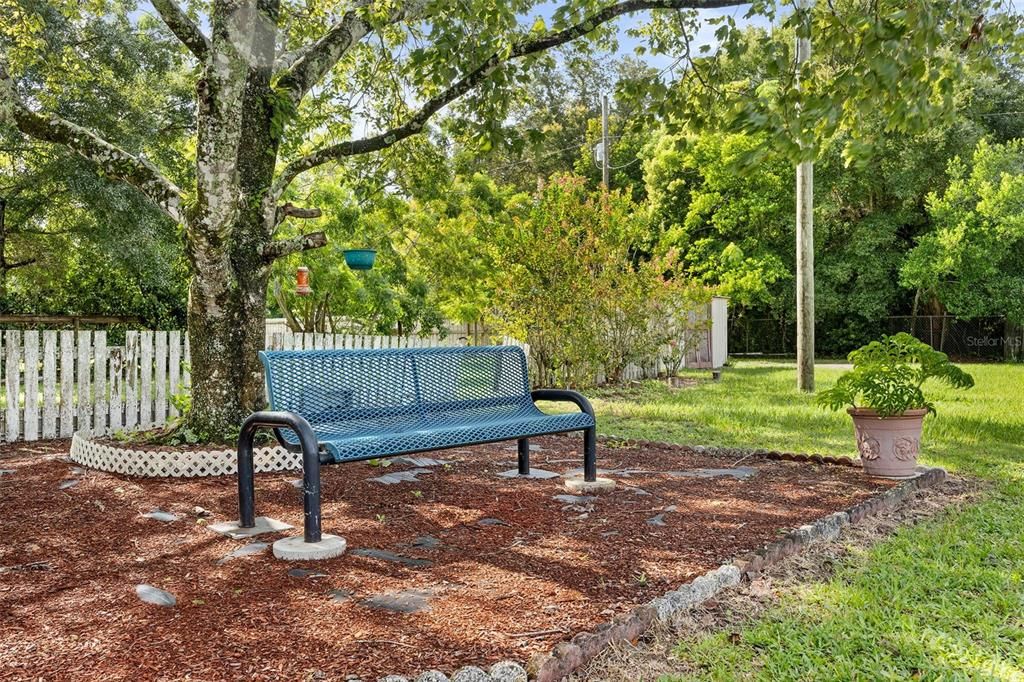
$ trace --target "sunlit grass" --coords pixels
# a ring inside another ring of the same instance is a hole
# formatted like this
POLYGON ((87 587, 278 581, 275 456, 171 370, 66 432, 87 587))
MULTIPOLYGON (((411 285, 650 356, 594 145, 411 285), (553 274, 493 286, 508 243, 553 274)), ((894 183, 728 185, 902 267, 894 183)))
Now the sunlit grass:
MULTIPOLYGON (((972 365, 977 386, 967 393, 932 386, 939 415, 926 420, 923 448, 923 461, 994 482, 992 494, 966 510, 946 513, 926 523, 902 531, 866 552, 853 553, 828 583, 809 585, 742 629, 737 638, 724 633, 681 643, 676 651, 681 669, 691 672, 671 679, 846 680, 1024 680, 1024 366, 972 365)), ((703 381, 695 387, 673 391, 652 382, 627 391, 594 391, 601 431, 622 436, 691 443, 767 448, 798 452, 856 455, 849 416, 821 411, 809 396, 797 392, 793 364, 749 362, 727 370, 719 384, 703 381)), ((817 371, 819 387, 832 384, 842 369, 829 367, 817 371)), ((704 379, 707 373, 694 373, 693 378, 704 379)))

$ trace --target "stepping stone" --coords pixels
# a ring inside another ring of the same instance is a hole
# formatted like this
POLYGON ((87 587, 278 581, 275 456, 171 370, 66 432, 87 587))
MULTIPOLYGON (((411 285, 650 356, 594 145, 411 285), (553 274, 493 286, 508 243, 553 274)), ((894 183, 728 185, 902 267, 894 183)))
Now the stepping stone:
POLYGON ((159 508, 155 508, 149 512, 141 515, 144 517, 164 522, 174 522, 180 519, 179 515, 164 511, 159 508))
POLYGON ((747 467, 738 467, 734 468, 703 468, 681 471, 669 471, 668 474, 675 477, 709 478, 720 477, 730 477, 741 480, 754 476, 757 472, 757 468, 747 467))
POLYGON ((236 549, 225 556, 216 563, 220 565, 237 558, 263 553, 268 548, 268 544, 260 542, 252 542, 236 549))
POLYGON ((583 505, 588 504, 598 499, 594 496, 578 495, 560 494, 554 496, 553 499, 562 503, 572 505, 583 505))
POLYGON ((477 525, 484 526, 508 526, 509 524, 499 519, 487 517, 488 518, 483 518, 477 521, 477 525))
POLYGON ((517 468, 501 472, 497 474, 499 477, 508 478, 523 478, 543 480, 547 479, 556 478, 560 476, 558 473, 545 470, 533 467, 535 468, 531 468, 530 473, 525 475, 520 475, 517 468))
POLYGON ((665 526, 665 513, 660 513, 655 516, 647 520, 646 523, 653 526, 665 526))
POLYGON ((299 568, 292 568, 286 574, 291 577, 302 578, 315 578, 328 577, 328 574, 319 571, 299 568))
POLYGON ((176 598, 170 593, 166 591, 147 584, 138 584, 135 589, 138 598, 144 602, 157 606, 170 607, 176 605, 176 598))
POLYGON ((417 559, 401 555, 387 550, 371 549, 355 549, 350 551, 350 554, 358 556, 376 559, 400 564, 408 567, 417 568, 423 568, 432 566, 433 562, 425 559, 417 559))
POLYGON ((650 496, 653 494, 641 488, 632 488, 633 494, 640 496, 650 496))
POLYGON ((443 543, 437 538, 430 535, 418 536, 412 543, 412 547, 421 549, 430 550, 440 547, 443 543))
POLYGON ((71 479, 61 482, 58 486, 58 490, 63 490, 68 489, 77 485, 79 481, 75 479, 71 479))
POLYGON ((1 469, 0 470, 0 476, 8 475, 16 473, 15 472, 15 470, 1 469))
POLYGON ((441 466, 453 463, 451 461, 439 460, 426 457, 404 456, 392 458, 392 462, 396 463, 409 465, 417 468, 441 466))
MULTIPOLYGON (((596 474, 600 477, 605 477, 610 475, 615 476, 628 477, 632 475, 647 473, 658 473, 639 469, 598 469, 596 474)), ((563 475, 566 478, 582 478, 584 474, 584 469, 581 467, 565 471, 563 475)))
POLYGON ((388 593, 374 596, 361 600, 359 604, 375 609, 401 613, 414 613, 430 609, 429 601, 434 595, 433 590, 413 589, 398 592, 388 593))
POLYGON ((288 481, 289 484, 299 490, 303 490, 303 479, 299 478, 300 479, 293 479, 288 481))
POLYGON ((327 593, 331 600, 337 603, 348 601, 352 597, 353 593, 352 591, 343 589, 333 589, 327 593))
POLYGON ((389 485, 397 484, 405 482, 419 482, 417 476, 421 474, 430 473, 429 469, 418 468, 391 473, 376 477, 369 478, 367 480, 384 484, 389 485))
POLYGON ((83 475, 87 473, 87 470, 81 467, 71 467, 70 474, 78 476, 83 475))
POLYGON ((252 528, 241 528, 238 521, 231 521, 212 524, 207 527, 212 531, 227 536, 233 539, 243 539, 266 533, 283 531, 292 529, 293 526, 271 518, 259 516, 255 520, 255 526, 252 528))

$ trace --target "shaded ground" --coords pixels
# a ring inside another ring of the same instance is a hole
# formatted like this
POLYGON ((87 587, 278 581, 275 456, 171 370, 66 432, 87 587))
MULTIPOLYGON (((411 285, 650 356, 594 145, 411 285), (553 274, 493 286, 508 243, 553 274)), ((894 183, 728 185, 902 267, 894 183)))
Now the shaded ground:
MULTIPOLYGON (((892 483, 865 478, 858 469, 748 459, 741 464, 757 469, 749 479, 688 477, 666 473, 733 466, 734 461, 673 449, 599 446, 599 467, 618 471, 619 489, 594 501, 560 501, 560 480, 508 480, 495 475, 514 466, 515 443, 447 451, 431 455, 451 464, 424 467, 417 481, 387 485, 367 479, 417 468, 400 463, 384 468, 358 463, 324 468, 324 530, 346 536, 351 549, 388 550, 398 562, 350 552, 337 560, 293 565, 273 559, 268 550, 222 561, 249 543, 212 534, 205 524, 236 518, 235 479, 141 480, 78 470, 61 458, 67 443, 2 446, 0 486, 0 678, 91 679, 341 679, 353 673, 368 679, 391 672, 413 674, 435 666, 448 672, 462 664, 488 664, 506 658, 521 660, 667 591, 739 553, 774 539, 778 532, 854 504, 892 483), (156 607, 139 601, 134 587, 142 582, 170 592, 178 599, 175 607, 156 607), (379 609, 380 596, 397 595, 427 608, 413 614, 379 609), (169 522, 141 516, 156 508, 180 517, 169 522), (327 575, 288 575, 297 566, 327 575)), ((257 512, 301 526, 301 494, 291 482, 297 474, 264 474, 257 477, 257 512)), ((580 440, 554 437, 535 440, 534 467, 560 472, 580 466, 580 440)))

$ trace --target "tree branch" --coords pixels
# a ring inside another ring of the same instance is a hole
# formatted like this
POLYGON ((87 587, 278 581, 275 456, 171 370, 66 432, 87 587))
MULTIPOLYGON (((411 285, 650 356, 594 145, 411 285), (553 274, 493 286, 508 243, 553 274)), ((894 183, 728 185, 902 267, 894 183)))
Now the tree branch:
POLYGON ((9 271, 15 269, 27 266, 36 263, 38 259, 32 258, 12 263, 3 263, 1 269, 5 271, 9 271))
POLYGON ((279 224, 288 217, 292 217, 300 219, 315 219, 322 216, 322 211, 318 208, 304 208, 295 206, 289 202, 277 207, 275 221, 275 225, 279 224))
POLYGON ((162 175, 154 165, 102 139, 90 131, 55 115, 45 115, 32 111, 17 97, 13 81, 2 65, 0 65, 0 99, 6 99, 5 110, 0 110, 0 116, 9 116, 15 125, 22 133, 41 141, 65 145, 85 158, 95 163, 107 175, 136 187, 175 221, 182 222, 180 189, 162 175))
POLYGON ((174 0, 152 0, 152 4, 172 33, 201 61, 206 61, 211 50, 210 40, 204 35, 198 25, 189 18, 174 0))
POLYGON ((299 252, 324 247, 327 243, 327 238, 324 232, 314 232, 289 239, 270 242, 264 248, 262 254, 265 261, 270 262, 288 255, 299 252))
MULTIPOLYGON (((373 26, 362 17, 373 0, 358 0, 317 42, 281 56, 275 70, 283 73, 277 84, 291 93, 292 102, 296 105, 311 88, 323 79, 330 70, 350 48, 372 31, 373 26)), ((423 0, 407 0, 397 5, 385 23, 392 23, 420 15, 427 2, 423 0)))
POLYGON ((504 56, 495 53, 482 63, 453 83, 445 90, 427 101, 402 124, 382 133, 362 139, 345 141, 328 146, 292 161, 282 171, 272 189, 272 195, 277 199, 299 174, 330 161, 381 150, 422 131, 427 121, 436 113, 480 84, 505 63, 567 43, 591 32, 603 24, 624 14, 650 9, 718 8, 744 4, 743 0, 626 0, 606 7, 574 25, 536 39, 519 42, 504 56))

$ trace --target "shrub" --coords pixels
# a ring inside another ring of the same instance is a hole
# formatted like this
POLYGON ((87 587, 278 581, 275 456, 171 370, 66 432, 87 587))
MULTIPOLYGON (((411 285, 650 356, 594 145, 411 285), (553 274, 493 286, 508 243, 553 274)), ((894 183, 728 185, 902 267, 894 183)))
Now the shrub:
POLYGON ((927 380, 934 378, 956 388, 971 388, 974 384, 973 377, 949 361, 947 356, 907 333, 899 333, 868 344, 850 353, 848 357, 854 368, 843 374, 832 388, 820 392, 817 398, 819 404, 829 409, 838 410, 848 406, 874 409, 882 417, 897 415, 911 409, 926 409, 931 413, 935 412, 934 405, 925 398, 922 387, 927 380))

